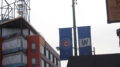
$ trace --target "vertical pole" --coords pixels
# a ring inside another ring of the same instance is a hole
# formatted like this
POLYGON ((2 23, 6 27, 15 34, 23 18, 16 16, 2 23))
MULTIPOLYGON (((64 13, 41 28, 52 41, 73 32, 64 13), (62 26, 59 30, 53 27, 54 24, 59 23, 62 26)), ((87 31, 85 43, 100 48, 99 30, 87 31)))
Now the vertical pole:
POLYGON ((2 37, 2 25, 0 28, 0 37, 2 37))
POLYGON ((31 9, 30 4, 30 0, 29 1, 29 5, 28 10, 29 14, 28 17, 29 15, 28 20, 30 24, 30 17, 31 19, 30 15, 30 11, 31 9))
POLYGON ((3 0, 1 0, 1 20, 3 20, 3 16, 2 12, 3 6, 3 0))
POLYGON ((93 47, 93 53, 95 56, 95 47, 93 47))
POLYGON ((15 0, 14 5, 14 11, 13 9, 14 15, 13 15, 15 19, 15 7, 16 5, 15 4, 16 0, 15 0))
POLYGON ((72 0, 72 5, 73 17, 73 29, 74 33, 73 31, 74 37, 74 51, 76 57, 77 55, 77 45, 76 32, 76 24, 75 11, 75 2, 76 1, 72 0))
POLYGON ((9 13, 10 7, 9 9, 10 5, 8 3, 8 20, 10 16, 9 14, 11 13, 9 13))
POLYGON ((119 48, 120 46, 120 36, 119 38, 119 48))

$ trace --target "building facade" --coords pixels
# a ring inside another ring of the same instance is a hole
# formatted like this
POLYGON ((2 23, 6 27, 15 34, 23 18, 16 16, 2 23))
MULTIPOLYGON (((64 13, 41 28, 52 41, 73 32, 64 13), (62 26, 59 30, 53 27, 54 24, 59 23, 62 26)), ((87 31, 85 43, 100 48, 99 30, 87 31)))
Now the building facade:
POLYGON ((18 18, 4 22, 0 23, 0 67, 60 67, 60 59, 58 54, 47 42, 31 25, 24 19, 21 17, 18 18))

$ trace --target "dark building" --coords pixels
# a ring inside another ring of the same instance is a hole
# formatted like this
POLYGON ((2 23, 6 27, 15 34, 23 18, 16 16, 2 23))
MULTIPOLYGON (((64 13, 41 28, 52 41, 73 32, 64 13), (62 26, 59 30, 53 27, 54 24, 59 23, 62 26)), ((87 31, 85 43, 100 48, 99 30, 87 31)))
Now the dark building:
POLYGON ((47 42, 31 25, 23 18, 21 17, 17 17, 19 18, 9 20, 4 22, 1 22, 0 25, 0 67, 60 67, 60 59, 58 54, 47 42))
POLYGON ((109 55, 105 54, 107 55, 98 55, 84 56, 76 56, 72 57, 69 59, 67 67, 120 67, 120 54, 107 54, 109 55))

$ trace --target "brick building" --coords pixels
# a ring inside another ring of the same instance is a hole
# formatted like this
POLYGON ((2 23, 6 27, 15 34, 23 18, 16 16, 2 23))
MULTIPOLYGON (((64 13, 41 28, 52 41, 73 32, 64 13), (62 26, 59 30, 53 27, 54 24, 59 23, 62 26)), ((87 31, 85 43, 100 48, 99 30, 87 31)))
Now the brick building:
POLYGON ((18 17, 18 18, 11 20, 9 20, 5 22, 1 22, 0 25, 0 67, 60 67, 60 59, 58 54, 47 42, 27 21, 23 18, 22 17, 18 17))

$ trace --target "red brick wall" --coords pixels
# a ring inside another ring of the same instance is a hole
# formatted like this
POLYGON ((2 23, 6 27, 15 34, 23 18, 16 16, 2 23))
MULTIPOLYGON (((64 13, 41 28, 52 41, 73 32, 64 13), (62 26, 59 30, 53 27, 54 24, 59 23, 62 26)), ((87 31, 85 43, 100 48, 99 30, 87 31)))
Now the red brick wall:
POLYGON ((36 67, 40 67, 40 36, 38 35, 34 35, 32 36, 28 36, 27 38, 28 48, 27 57, 27 61, 28 67, 32 67, 32 58, 35 58, 36 60, 36 65, 35 63, 36 67), (36 43, 36 48, 35 52, 32 52, 32 43, 36 43))
POLYGON ((0 38, 0 67, 2 67, 2 44, 3 40, 1 36, 0 38))

